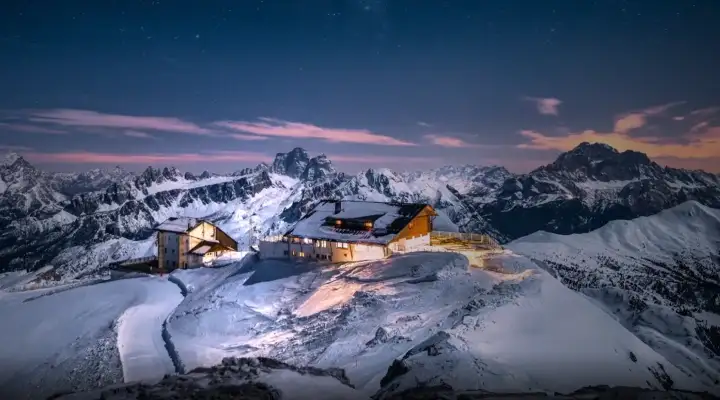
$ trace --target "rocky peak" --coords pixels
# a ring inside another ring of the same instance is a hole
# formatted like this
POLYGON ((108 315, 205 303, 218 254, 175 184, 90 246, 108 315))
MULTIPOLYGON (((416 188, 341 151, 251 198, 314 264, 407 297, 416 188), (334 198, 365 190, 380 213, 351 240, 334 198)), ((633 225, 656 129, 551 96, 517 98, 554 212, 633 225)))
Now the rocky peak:
POLYGON ((205 170, 206 171, 203 171, 199 177, 201 179, 207 179, 211 177, 212 177, 212 175, 209 171, 205 170))
POLYGON ((162 176, 168 180, 176 180, 183 175, 177 168, 173 167, 164 167, 162 171, 162 176))
POLYGON ((166 167, 161 170, 153 167, 147 167, 140 175, 135 178, 135 185, 137 189, 144 190, 154 184, 159 184, 168 181, 176 181, 185 176, 175 167, 166 167))
POLYGON ((301 176, 301 179, 306 180, 314 181, 335 173, 336 171, 331 162, 325 154, 320 154, 319 156, 311 158, 301 176))
POLYGON ((585 178, 602 181, 619 180, 629 180, 641 178, 655 173, 661 168, 654 163, 643 153, 628 150, 621 153, 607 144, 584 142, 571 150, 562 154, 551 164, 540 168, 533 172, 545 172, 571 174, 577 179, 585 178))
POLYGON ((310 160, 308 154, 304 149, 297 147, 287 153, 277 153, 269 172, 290 176, 289 177, 297 178, 301 177, 307 166, 310 160))
POLYGON ((184 179, 186 180, 190 180, 192 181, 197 180, 197 177, 193 174, 190 172, 186 172, 184 175, 184 179))
POLYGON ((17 170, 21 169, 30 168, 34 169, 35 168, 20 155, 14 152, 9 152, 4 155, 0 162, 0 167, 5 167, 11 169, 17 170))

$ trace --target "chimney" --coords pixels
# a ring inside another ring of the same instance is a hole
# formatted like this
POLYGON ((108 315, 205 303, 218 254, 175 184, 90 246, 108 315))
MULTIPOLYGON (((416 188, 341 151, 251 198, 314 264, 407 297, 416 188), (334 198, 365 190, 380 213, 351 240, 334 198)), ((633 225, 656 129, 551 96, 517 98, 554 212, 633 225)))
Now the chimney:
POLYGON ((338 201, 335 201, 335 207, 334 212, 335 214, 339 214, 341 211, 342 207, 341 207, 342 205, 340 200, 336 200, 338 201))

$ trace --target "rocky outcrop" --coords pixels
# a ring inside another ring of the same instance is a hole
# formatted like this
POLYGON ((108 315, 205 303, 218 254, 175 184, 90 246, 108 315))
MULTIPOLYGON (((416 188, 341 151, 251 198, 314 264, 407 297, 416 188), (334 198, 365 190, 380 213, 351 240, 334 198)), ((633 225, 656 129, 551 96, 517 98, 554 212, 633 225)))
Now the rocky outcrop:
MULTIPOLYGON (((347 399, 369 399, 355 390, 341 369, 322 369, 310 367, 298 367, 268 358, 236 358, 232 357, 223 359, 221 364, 208 368, 198 368, 184 375, 167 376, 157 384, 127 384, 111 387, 90 393, 83 393, 83 399, 138 399, 149 400, 172 399, 199 399, 228 400, 243 399, 274 400, 293 399, 302 400, 340 398, 347 399), (323 393, 312 393, 305 387, 315 379, 323 379, 322 384, 323 393)), ((73 394, 59 394, 50 398, 69 400, 75 398, 73 394)))

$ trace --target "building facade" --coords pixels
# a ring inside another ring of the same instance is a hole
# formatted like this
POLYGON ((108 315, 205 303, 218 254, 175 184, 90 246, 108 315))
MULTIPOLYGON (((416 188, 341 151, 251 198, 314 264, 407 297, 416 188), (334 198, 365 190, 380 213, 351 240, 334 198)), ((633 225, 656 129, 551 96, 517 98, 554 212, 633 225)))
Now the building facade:
POLYGON ((170 218, 155 228, 157 232, 157 255, 158 267, 167 271, 171 271, 178 268, 193 268, 207 265, 220 256, 229 252, 237 251, 238 245, 236 241, 216 226, 209 222, 194 218, 180 217, 178 218, 170 218))
POLYGON ((290 230, 284 235, 266 238, 259 243, 260 258, 281 258, 286 257, 331 262, 344 262, 378 260, 389 256, 393 253, 411 251, 430 245, 433 218, 437 215, 434 209, 427 204, 405 203, 388 203, 353 201, 323 201, 310 211, 290 230))

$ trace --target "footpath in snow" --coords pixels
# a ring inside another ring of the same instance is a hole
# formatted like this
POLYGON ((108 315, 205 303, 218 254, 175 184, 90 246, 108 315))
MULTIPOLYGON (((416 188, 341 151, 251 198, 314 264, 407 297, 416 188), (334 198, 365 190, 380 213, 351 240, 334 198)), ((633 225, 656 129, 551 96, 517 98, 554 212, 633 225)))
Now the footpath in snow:
POLYGON ((164 281, 163 284, 142 285, 144 300, 139 304, 127 309, 118 320, 117 346, 122 364, 124 382, 149 381, 158 381, 166 374, 176 372, 163 332, 163 324, 166 319, 183 299, 180 288, 171 282, 164 281))
POLYGON ((0 320, 2 324, 0 331, 0 398, 17 399, 44 398, 60 391, 91 389, 130 380, 152 380, 175 371, 162 339, 162 322, 182 300, 179 287, 166 279, 158 277, 142 277, 108 282, 75 288, 43 296, 47 291, 3 292, 0 298, 0 320))

